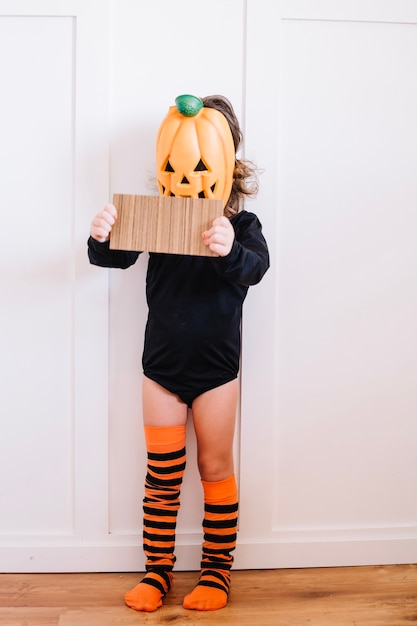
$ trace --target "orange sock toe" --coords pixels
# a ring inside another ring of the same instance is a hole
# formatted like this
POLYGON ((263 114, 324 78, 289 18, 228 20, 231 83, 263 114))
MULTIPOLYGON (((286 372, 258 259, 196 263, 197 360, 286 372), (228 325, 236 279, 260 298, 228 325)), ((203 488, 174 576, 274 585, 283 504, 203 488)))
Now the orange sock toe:
POLYGON ((169 590, 172 582, 172 576, 169 572, 166 577, 160 575, 156 573, 150 572, 146 576, 141 582, 131 590, 125 594, 125 603, 131 608, 138 611, 152 612, 158 609, 162 604, 163 598, 169 590))
POLYGON ((226 606, 228 597, 227 593, 223 590, 210 587, 203 584, 198 584, 191 593, 184 598, 183 607, 187 609, 203 611, 217 610, 226 606))

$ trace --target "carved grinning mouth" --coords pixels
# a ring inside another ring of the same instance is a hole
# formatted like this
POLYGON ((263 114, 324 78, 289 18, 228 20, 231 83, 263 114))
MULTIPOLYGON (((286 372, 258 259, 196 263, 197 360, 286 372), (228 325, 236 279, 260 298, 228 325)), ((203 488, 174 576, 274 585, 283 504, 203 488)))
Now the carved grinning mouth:
MULTIPOLYGON (((195 172, 200 172, 209 171, 202 159, 200 159, 197 165, 194 169, 195 172)), ((174 173, 175 171, 168 158, 164 171, 170 173, 174 173)), ((198 194, 198 198, 204 198, 208 197, 203 189, 198 194)), ((181 184, 190 184, 188 179, 184 176, 181 181, 181 184)), ((211 192, 214 193, 216 188, 217 183, 215 182, 210 188, 211 192)), ((162 192, 165 196, 166 187, 161 184, 162 192)), ((169 195, 172 196, 176 196, 171 191, 169 195)))
MULTIPOLYGON (((198 197, 203 198, 207 197, 206 196, 204 191, 200 191, 202 192, 199 192, 198 197)), ((210 188, 211 192, 213 193, 215 192, 216 184, 218 183, 214 183, 210 188)))
MULTIPOLYGON (((208 198, 204 190, 203 190, 198 193, 198 197, 201 198, 208 198)), ((214 183, 210 188, 210 189, 213 194, 215 192, 216 184, 218 183, 214 183)), ((162 194, 165 195, 166 187, 162 185, 161 186, 162 190, 162 194)), ((171 192, 170 192, 169 196, 175 196, 175 194, 171 192)), ((190 196, 185 196, 185 195, 182 197, 192 197, 190 196)))

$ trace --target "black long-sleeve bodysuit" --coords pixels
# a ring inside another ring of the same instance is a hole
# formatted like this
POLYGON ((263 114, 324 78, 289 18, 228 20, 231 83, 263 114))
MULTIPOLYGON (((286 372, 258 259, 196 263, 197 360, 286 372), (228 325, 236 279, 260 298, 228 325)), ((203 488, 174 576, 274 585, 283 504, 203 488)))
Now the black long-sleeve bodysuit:
MULTIPOLYGON (((234 379, 238 376, 240 353, 240 325, 243 303, 249 286, 259 282, 269 266, 269 255, 259 220, 253 213, 242 211, 230 219, 235 231, 235 238, 231 252, 226 257, 205 257, 150 253, 146 281, 146 293, 149 310, 142 359, 144 374, 178 396, 190 407, 194 399, 202 393, 234 379)), ((88 244, 88 254, 91 263, 100 266, 126 269, 136 261, 140 253, 110 250, 108 242, 100 243, 90 237, 88 244)))

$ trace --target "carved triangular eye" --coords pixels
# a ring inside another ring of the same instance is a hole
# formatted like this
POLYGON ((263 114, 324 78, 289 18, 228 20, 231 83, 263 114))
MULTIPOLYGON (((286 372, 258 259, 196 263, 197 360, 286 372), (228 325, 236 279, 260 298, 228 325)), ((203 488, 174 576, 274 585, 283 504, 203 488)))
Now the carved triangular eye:
POLYGON ((203 159, 200 159, 194 171, 208 171, 208 169, 202 160, 203 159))
POLYGON ((165 167, 164 171, 169 172, 173 172, 175 171, 172 167, 169 161, 170 160, 168 160, 165 167))

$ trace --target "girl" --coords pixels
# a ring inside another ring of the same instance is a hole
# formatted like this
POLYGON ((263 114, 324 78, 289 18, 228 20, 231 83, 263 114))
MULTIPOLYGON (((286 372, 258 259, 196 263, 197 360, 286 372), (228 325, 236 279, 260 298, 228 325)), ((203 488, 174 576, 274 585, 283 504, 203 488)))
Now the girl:
MULTIPOLYGON (((197 98, 199 111, 183 115, 213 115, 224 126, 232 147, 232 167, 223 216, 214 220, 210 229, 202 234, 205 245, 218 256, 204 257, 149 253, 146 292, 149 311, 143 353, 143 419, 148 458, 144 500, 143 543, 146 560, 146 574, 142 581, 124 597, 127 605, 139 611, 155 611, 171 587, 174 556, 176 520, 180 501, 180 490, 186 462, 185 434, 188 409, 191 409, 197 444, 199 469, 204 495, 203 537, 201 572, 198 584, 184 600, 184 609, 215 610, 226 606, 230 583, 230 574, 236 542, 238 498, 233 459, 233 443, 238 392, 237 380, 240 354, 240 327, 242 307, 249 286, 259 282, 269 266, 268 249, 257 217, 242 207, 245 195, 254 195, 257 190, 256 170, 251 163, 235 158, 242 139, 240 127, 230 102, 222 96, 210 96, 201 100, 197 98)), ((140 253, 109 249, 109 235, 117 217, 116 208, 109 203, 92 221, 88 249, 90 262, 103 267, 127 268, 136 261, 140 253)), ((157 141, 158 188, 165 195, 195 195, 187 192, 188 179, 182 172, 179 181, 172 173, 179 168, 174 151, 159 164, 159 143, 164 132, 162 124, 157 141)), ((202 157, 194 171, 204 180, 210 167, 202 157)), ((176 100, 194 97, 182 96, 176 100)))

